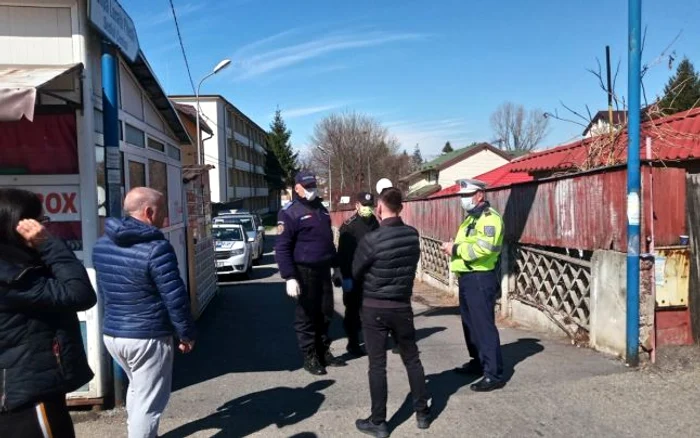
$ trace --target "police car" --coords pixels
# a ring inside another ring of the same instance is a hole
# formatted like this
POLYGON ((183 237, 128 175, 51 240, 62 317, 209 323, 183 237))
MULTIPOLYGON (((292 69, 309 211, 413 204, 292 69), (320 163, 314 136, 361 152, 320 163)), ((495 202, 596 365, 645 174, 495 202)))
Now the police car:
POLYGON ((227 224, 220 223, 214 224, 212 230, 215 243, 215 248, 216 270, 218 275, 235 274, 244 274, 249 277, 253 268, 253 256, 252 245, 248 241, 246 232, 241 224, 227 224))

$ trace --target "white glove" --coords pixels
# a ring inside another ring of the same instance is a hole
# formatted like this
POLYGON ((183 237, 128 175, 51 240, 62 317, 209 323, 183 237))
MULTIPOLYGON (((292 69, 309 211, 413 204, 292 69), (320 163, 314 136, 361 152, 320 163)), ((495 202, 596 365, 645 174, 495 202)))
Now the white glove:
POLYGON ((300 288, 298 283, 296 279, 291 279, 286 281, 286 291, 288 296, 297 299, 300 294, 300 288))

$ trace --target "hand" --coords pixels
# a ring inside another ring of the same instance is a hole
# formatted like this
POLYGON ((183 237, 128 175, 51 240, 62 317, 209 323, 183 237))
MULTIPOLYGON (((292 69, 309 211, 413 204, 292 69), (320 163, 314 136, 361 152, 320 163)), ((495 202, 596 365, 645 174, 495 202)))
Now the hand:
POLYGON ((449 242, 445 242, 441 245, 441 249, 446 255, 450 255, 451 257, 453 250, 454 246, 454 242, 450 241, 449 242))
POLYGON ((178 349, 181 353, 185 354, 189 353, 194 349, 195 341, 180 341, 179 346, 178 344, 178 349))
POLYGON ((296 279, 291 279, 286 281, 286 288, 287 294, 288 296, 295 299, 299 297, 300 293, 300 288, 298 283, 296 279))
POLYGON ((346 278, 342 280, 342 288, 345 293, 352 291, 353 287, 353 279, 351 278, 346 278))
POLYGON ((334 286, 337 287, 341 287, 343 283, 343 280, 342 275, 339 269, 337 268, 333 268, 332 275, 332 281, 334 286))
POLYGON ((44 226, 34 219, 25 219, 20 221, 16 228, 17 231, 25 241, 26 245, 35 249, 43 243, 47 241, 49 237, 49 235, 44 226))

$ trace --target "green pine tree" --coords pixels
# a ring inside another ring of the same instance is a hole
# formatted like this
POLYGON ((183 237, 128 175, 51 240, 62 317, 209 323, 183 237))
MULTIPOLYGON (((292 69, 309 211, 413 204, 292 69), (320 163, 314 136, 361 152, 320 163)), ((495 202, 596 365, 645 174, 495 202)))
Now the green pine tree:
POLYGON ((282 181, 289 187, 294 185, 294 178, 298 170, 298 153, 295 153, 290 142, 291 132, 287 127, 282 117, 281 110, 278 108, 272 121, 268 135, 268 143, 269 151, 275 156, 278 163, 282 181))
POLYGON ((445 154, 453 152, 454 150, 452 147, 450 142, 448 140, 442 150, 442 153, 445 154))
POLYGON ((674 76, 670 78, 664 89, 664 95, 659 104, 660 108, 668 115, 688 110, 696 107, 700 105, 700 78, 693 65, 686 57, 679 64, 676 72, 674 76))

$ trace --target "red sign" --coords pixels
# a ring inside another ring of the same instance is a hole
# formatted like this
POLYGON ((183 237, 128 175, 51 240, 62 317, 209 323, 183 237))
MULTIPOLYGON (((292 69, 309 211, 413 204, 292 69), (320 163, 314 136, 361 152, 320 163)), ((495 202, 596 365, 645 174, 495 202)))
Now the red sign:
POLYGON ((51 218, 51 221, 58 222, 63 222, 80 221, 80 216, 79 207, 80 203, 79 199, 79 186, 30 186, 25 188, 37 194, 41 200, 44 208, 44 213, 51 218))

